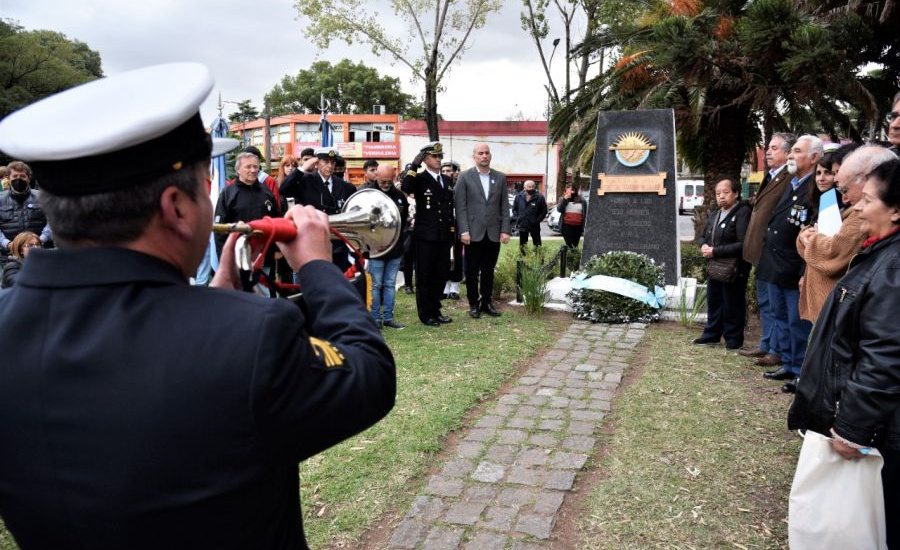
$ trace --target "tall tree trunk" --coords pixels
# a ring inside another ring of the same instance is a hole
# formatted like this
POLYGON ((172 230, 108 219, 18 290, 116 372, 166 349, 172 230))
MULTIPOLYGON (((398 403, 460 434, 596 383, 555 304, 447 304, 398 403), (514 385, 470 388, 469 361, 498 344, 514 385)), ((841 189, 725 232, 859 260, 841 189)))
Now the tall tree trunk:
POLYGON ((437 91, 438 87, 437 78, 436 65, 430 64, 425 71, 425 119, 430 141, 435 141, 439 140, 438 118, 437 107, 437 91))
POLYGON ((750 121, 750 109, 743 105, 732 103, 738 96, 727 91, 711 90, 707 93, 706 113, 700 121, 700 133, 705 136, 704 199, 704 207, 696 209, 694 217, 695 235, 699 235, 705 225, 709 212, 715 208, 715 186, 720 176, 740 177, 740 170, 747 156, 746 138, 750 121))

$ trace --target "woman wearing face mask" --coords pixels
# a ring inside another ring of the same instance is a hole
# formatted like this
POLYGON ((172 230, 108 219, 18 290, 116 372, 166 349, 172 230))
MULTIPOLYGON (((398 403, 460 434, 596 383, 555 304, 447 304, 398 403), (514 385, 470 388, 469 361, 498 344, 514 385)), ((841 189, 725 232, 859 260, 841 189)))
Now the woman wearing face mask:
POLYGON ((14 238, 9 247, 10 256, 5 263, 2 272, 2 280, 0 280, 0 288, 7 288, 13 286, 20 270, 31 249, 41 247, 41 242, 36 234, 29 231, 25 231, 14 238))

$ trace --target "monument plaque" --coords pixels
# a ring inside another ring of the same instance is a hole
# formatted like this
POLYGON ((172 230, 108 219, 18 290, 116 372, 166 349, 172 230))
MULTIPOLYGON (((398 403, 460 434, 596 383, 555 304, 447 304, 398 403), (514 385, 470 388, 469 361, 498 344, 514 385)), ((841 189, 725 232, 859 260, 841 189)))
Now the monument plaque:
POLYGON ((664 268, 666 284, 676 284, 680 271, 680 255, 677 231, 677 194, 676 189, 674 115, 672 110, 600 112, 598 122, 582 258, 582 266, 593 256, 612 251, 630 251, 648 255, 664 268))

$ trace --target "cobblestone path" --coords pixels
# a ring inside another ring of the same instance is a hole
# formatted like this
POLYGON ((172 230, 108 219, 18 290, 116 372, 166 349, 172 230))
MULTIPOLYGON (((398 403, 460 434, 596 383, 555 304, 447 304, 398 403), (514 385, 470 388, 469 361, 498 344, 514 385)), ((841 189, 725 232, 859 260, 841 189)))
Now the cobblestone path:
POLYGON ((437 475, 429 479, 423 493, 417 496, 405 517, 392 532, 388 547, 392 549, 443 550, 539 550, 547 546, 560 510, 575 482, 577 473, 583 469, 594 450, 596 440, 594 435, 611 407, 611 401, 635 348, 643 337, 646 324, 606 325, 574 321, 549 352, 537 362, 464 433, 437 475))

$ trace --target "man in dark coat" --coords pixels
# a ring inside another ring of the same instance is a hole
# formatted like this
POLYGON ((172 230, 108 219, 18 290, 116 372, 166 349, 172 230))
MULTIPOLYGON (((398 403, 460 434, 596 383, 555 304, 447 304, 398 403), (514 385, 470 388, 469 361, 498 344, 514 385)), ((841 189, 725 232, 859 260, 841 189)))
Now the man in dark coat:
MULTIPOLYGON (((799 284, 805 265, 797 250, 796 241, 801 228, 809 223, 816 205, 810 203, 808 187, 815 184, 814 179, 815 168, 823 153, 823 142, 815 136, 805 135, 797 139, 788 158, 788 170, 792 175, 792 179, 774 208, 768 224, 762 251, 757 268, 756 278, 767 283, 770 309, 774 321, 773 336, 775 352, 781 359, 781 368, 764 373, 764 377, 774 380, 793 380, 799 375, 806 349, 811 323, 799 316, 799 284)), ((796 384, 788 381, 781 389, 786 392, 793 392, 796 384)))
POLYGON ((286 217, 297 229, 296 239, 278 246, 305 286, 305 307, 233 291, 239 283, 234 265, 234 235, 227 241, 212 287, 192 287, 188 283, 206 249, 213 217, 206 185, 211 144, 197 109, 214 85, 207 68, 194 63, 173 63, 128 72, 80 86, 11 114, 0 123, 0 151, 28 160, 42 184, 44 207, 61 251, 31 253, 18 284, 0 295, 0 324, 28 326, 4 352, 0 390, 0 515, 22 549, 89 548, 96 550, 308 548, 303 534, 298 483, 298 463, 375 423, 393 407, 396 385, 394 360, 359 297, 331 262, 327 216, 309 207, 294 207, 286 217), (47 153, 45 128, 59 129, 54 151, 47 153))
POLYGON ((520 249, 523 255, 530 235, 536 247, 540 247, 542 243, 541 236, 541 223, 547 215, 547 206, 546 201, 542 194, 536 190, 536 184, 532 179, 524 182, 523 190, 516 195, 512 209, 512 215, 515 219, 519 230, 520 244, 520 249))
POLYGON ((439 172, 443 153, 442 143, 433 142, 425 145, 406 169, 401 188, 405 193, 414 195, 416 204, 416 215, 413 235, 416 261, 416 298, 418 315, 421 322, 431 327, 452 322, 451 318, 441 315, 441 295, 450 272, 450 248, 454 242, 455 228, 453 197, 450 180, 439 172), (426 170, 418 171, 423 162, 426 170))
MULTIPOLYGON (((404 250, 404 243, 399 237, 394 246, 378 258, 369 258, 367 268, 371 276, 371 309, 373 317, 377 325, 397 329, 402 329, 406 327, 394 318, 394 308, 396 292, 396 280, 400 267, 404 250)), ((366 189, 374 189, 386 194, 396 206, 400 214, 400 230, 401 236, 408 224, 409 203, 405 195, 394 184, 396 176, 396 168, 386 163, 376 167, 374 183, 367 184, 366 189)))
MULTIPOLYGON (((281 196, 287 199, 293 199, 297 205, 309 205, 330 215, 338 214, 342 209, 345 202, 357 190, 354 185, 342 179, 334 174, 338 153, 333 147, 323 147, 315 150, 315 155, 318 159, 317 168, 314 172, 306 173, 300 170, 296 170, 283 180, 280 189, 281 196)), ((344 243, 336 240, 332 245, 333 249, 333 261, 344 272, 351 266, 351 262, 348 258, 348 249, 344 243)))
MULTIPOLYGON (((759 190, 750 202, 753 207, 743 246, 743 259, 754 266, 758 265, 762 250, 762 244, 766 234, 767 226, 773 210, 783 195, 792 177, 787 168, 788 156, 796 138, 792 133, 776 133, 771 138, 765 153, 765 157, 768 169, 759 190)), ((739 351, 740 355, 756 358, 756 364, 760 366, 777 367, 782 359, 775 354, 773 332, 775 323, 769 306, 768 283, 756 278, 756 292, 761 328, 761 336, 759 346, 753 349, 739 351)))
POLYGON ((25 162, 15 161, 8 165, 10 184, 8 190, 0 191, 0 257, 7 256, 9 243, 20 233, 24 231, 30 231, 38 235, 43 246, 51 240, 51 232, 45 215, 40 205, 38 192, 32 189, 31 181, 32 177, 32 170, 25 162))
MULTIPOLYGON (((214 223, 250 222, 267 216, 280 217, 283 213, 278 206, 277 198, 265 184, 259 181, 258 174, 260 166, 258 157, 251 152, 242 152, 235 158, 236 180, 225 188, 219 196, 215 210, 214 223)), ((258 282, 258 276, 250 271, 240 270, 242 289, 252 293, 258 282)), ((275 265, 274 249, 266 252, 264 267, 270 274, 275 265)), ((216 234, 216 253, 221 257, 227 236, 223 234, 216 234)))

